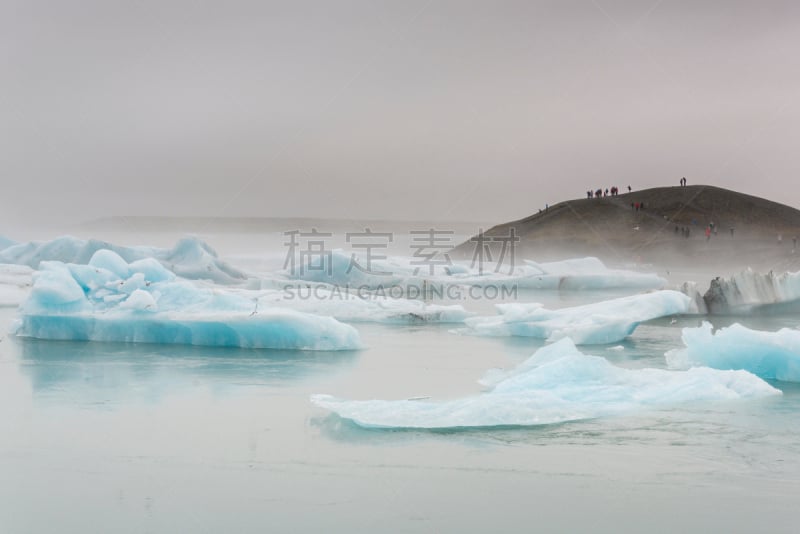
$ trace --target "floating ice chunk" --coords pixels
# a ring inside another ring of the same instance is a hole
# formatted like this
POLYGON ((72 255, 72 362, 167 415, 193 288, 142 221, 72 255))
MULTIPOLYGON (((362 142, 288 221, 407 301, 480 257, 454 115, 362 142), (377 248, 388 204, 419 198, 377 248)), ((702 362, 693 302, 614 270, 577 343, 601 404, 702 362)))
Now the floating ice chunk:
POLYGON ((163 265, 153 258, 145 258, 134 261, 129 264, 129 269, 133 272, 140 273, 150 282, 158 282, 174 280, 175 276, 172 272, 165 268, 163 265))
POLYGON ((437 265, 434 274, 430 274, 430 265, 419 258, 397 257, 374 259, 367 264, 364 260, 340 250, 335 250, 328 253, 307 258, 287 274, 294 279, 344 286, 373 288, 399 285, 419 287, 423 285, 442 286, 453 284, 476 286, 518 287, 524 289, 565 290, 600 290, 626 288, 635 290, 660 289, 666 285, 666 280, 654 274, 608 268, 598 259, 593 257, 545 263, 537 263, 526 260, 523 264, 515 266, 513 272, 506 274, 507 267, 485 262, 482 266, 472 265, 468 262, 453 262, 447 265, 437 265))
POLYGON ((800 331, 786 328, 773 332, 751 330, 737 323, 713 333, 711 323, 704 321, 699 328, 683 328, 682 338, 686 348, 669 350, 665 355, 669 367, 681 369, 700 365, 720 369, 744 369, 764 378, 785 381, 800 382, 800 331))
POLYGON ((290 286, 280 291, 272 291, 262 292, 258 300, 260 307, 275 307, 288 308, 315 314, 331 316, 341 321, 350 322, 372 322, 396 324, 421 323, 462 323, 473 314, 466 311, 461 305, 442 305, 432 304, 417 300, 378 296, 362 291, 349 292, 333 287, 321 285, 310 287, 302 287, 290 286))
POLYGON ((618 342, 631 334, 641 322, 670 315, 687 313, 692 299, 679 291, 662 290, 654 292, 625 297, 584 305, 548 311, 539 303, 510 303, 497 305, 499 316, 469 318, 466 322, 467 328, 457 331, 461 333, 490 336, 520 336, 533 337, 554 341, 568 336, 578 344, 605 344, 618 342))
MULTIPOLYGON (((24 265, 37 269, 42 261, 59 261, 73 264, 86 265, 99 250, 113 251, 127 263, 153 257, 170 271, 184 278, 204 280, 227 284, 240 283, 246 280, 247 276, 242 272, 219 259, 217 253, 207 244, 196 238, 183 238, 171 249, 140 246, 135 247, 119 246, 100 240, 83 240, 68 236, 64 236, 51 241, 22 243, 0 250, 0 263, 24 265)), ((115 273, 114 266, 104 264, 99 266, 115 273)), ((102 254, 96 261, 104 262, 102 254)), ((147 266, 136 266, 142 270, 147 266)))
POLYGON ((695 315, 704 315, 708 314, 708 308, 702 294, 699 289, 697 283, 692 281, 686 281, 679 288, 680 291, 690 297, 692 300, 688 313, 695 315))
POLYGON ((61 314, 90 311, 92 306, 87 299, 83 289, 71 275, 68 269, 52 268, 56 266, 48 263, 43 270, 36 272, 33 277, 33 286, 27 301, 23 304, 27 309, 38 310, 45 310, 49 313, 56 314, 61 314))
POLYGON ((153 294, 141 289, 135 289, 125 300, 120 303, 119 307, 123 309, 147 311, 153 312, 157 311, 157 304, 153 294))
POLYGON ((754 375, 745 371, 723 371, 706 368, 695 368, 684 371, 653 369, 630 370, 614 366, 603 358, 581 354, 569 338, 541 349, 516 369, 504 375, 495 375, 496 383, 489 391, 467 398, 437 402, 421 400, 384 400, 350 401, 337 399, 328 395, 312 395, 311 402, 367 428, 421 428, 430 429, 540 425, 622 414, 638 410, 692 402, 729 400, 777 395, 782 393, 754 375))
POLYGON ((729 278, 714 278, 707 289, 703 294, 692 281, 684 284, 681 290, 696 300, 699 313, 706 313, 724 315, 747 315, 755 313, 765 313, 800 310, 800 272, 789 272, 778 274, 771 272, 764 274, 754 272, 749 268, 729 278))
POLYGON ((96 269, 105 269, 120 279, 126 279, 130 274, 129 264, 116 253, 106 249, 102 249, 95 252, 90 259, 88 265, 96 269))
POLYGON ((316 350, 345 350, 361 347, 358 333, 354 328, 333 319, 287 309, 259 309, 255 300, 227 290, 200 287, 189 281, 177 279, 170 273, 148 261, 128 263, 111 251, 98 251, 87 265, 66 264, 59 262, 43 262, 35 275, 29 297, 20 307, 14 333, 20 336, 44 339, 135 342, 262 348, 316 350), (119 277, 120 273, 127 273, 127 278, 119 277))
POLYGON ((0 236, 0 251, 1 251, 7 248, 16 244, 16 242, 7 238, 3 236, 0 236))
POLYGON ((6 265, 0 265, 0 307, 9 307, 18 306, 27 297, 32 280, 33 270, 26 266, 12 265, 6 265))

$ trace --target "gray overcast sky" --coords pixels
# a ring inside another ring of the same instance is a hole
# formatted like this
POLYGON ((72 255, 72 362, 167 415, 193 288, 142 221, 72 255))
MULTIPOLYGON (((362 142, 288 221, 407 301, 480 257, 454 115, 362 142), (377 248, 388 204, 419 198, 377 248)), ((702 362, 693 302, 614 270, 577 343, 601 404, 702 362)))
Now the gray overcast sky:
POLYGON ((242 216, 304 216, 501 221, 525 216, 547 203, 582 196, 589 187, 677 185, 679 178, 730 187, 799 206, 800 86, 800 1, 566 1, 560 2, 328 1, 306 2, 70 1, 0 0, 0 221, 8 225, 36 219, 76 221, 114 214, 242 216))

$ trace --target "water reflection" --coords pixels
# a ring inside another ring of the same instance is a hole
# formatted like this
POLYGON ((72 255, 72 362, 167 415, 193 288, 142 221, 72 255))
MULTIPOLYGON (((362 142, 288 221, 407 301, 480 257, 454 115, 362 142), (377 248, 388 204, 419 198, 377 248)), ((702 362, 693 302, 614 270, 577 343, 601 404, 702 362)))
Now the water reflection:
POLYGON ((34 395, 64 397, 85 397, 89 395, 112 400, 132 396, 153 399, 182 388, 204 387, 217 392, 241 387, 258 386, 280 387, 318 374, 329 374, 351 368, 359 356, 356 351, 297 351, 262 349, 250 350, 231 348, 112 343, 56 341, 14 338, 10 342, 18 353, 18 360, 22 373, 29 378, 34 395))

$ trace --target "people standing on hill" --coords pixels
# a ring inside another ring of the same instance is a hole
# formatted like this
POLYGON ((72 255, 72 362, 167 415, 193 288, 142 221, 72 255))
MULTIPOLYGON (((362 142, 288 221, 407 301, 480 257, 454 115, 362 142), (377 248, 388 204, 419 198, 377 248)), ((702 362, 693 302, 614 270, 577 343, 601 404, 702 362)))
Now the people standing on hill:
POLYGON ((628 192, 630 193, 632 190, 631 185, 628 185, 628 192))
POLYGON ((684 187, 687 185, 687 180, 684 176, 682 179, 681 177, 680 184, 683 188, 684 187))

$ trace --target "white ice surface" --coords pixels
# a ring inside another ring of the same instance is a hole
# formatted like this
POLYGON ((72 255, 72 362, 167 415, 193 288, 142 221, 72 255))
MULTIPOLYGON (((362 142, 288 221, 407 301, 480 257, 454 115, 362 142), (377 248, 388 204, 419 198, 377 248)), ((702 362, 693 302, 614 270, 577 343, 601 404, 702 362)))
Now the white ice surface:
POLYGON ((142 246, 120 246, 94 239, 85 240, 67 236, 63 236, 50 241, 34 241, 12 245, 0 251, 0 263, 24 265, 37 269, 42 261, 57 261, 76 264, 86 264, 98 250, 112 250, 127 262, 153 257, 169 270, 182 277, 189 279, 210 280, 216 283, 228 284, 241 283, 247 278, 245 274, 220 259, 215 251, 207 244, 199 239, 190 237, 179 240, 172 249, 142 246))
POLYGON ((800 382, 800 331, 786 328, 773 332, 752 330, 737 323, 714 332, 710 323, 704 322, 699 328, 683 328, 682 338, 686 347, 682 349, 674 349, 666 353, 667 364, 672 368, 682 369, 694 366, 706 366, 718 369, 744 369, 764 378, 795 382, 800 382))
POLYGON ((618 342, 630 335, 641 322, 670 315, 687 313, 692 300, 680 291, 662 290, 579 306, 550 310, 537 303, 508 303, 496 305, 500 315, 475 317, 466 320, 467 328, 456 331, 462 333, 490 336, 519 336, 532 337, 554 341, 568 336, 577 344, 605 344, 618 342))
POLYGON ((306 288, 294 287, 290 289, 258 292, 247 290, 240 290, 242 294, 257 295, 259 307, 281 307, 321 315, 327 315, 346 322, 371 322, 397 324, 422 323, 462 323, 473 314, 467 311, 460 305, 447 305, 433 304, 418 300, 394 298, 374 295, 367 292, 346 292, 334 287, 320 285, 306 288))
POLYGON ((0 307, 11 307, 18 306, 28 295, 32 281, 33 270, 26 266, 4 264, 0 264, 0 307))
MULTIPOLYGON (((436 265, 432 274, 429 265, 420 258, 394 256, 367 262, 362 258, 339 249, 330 251, 330 255, 318 255, 301 262, 288 272, 290 277, 302 280, 353 287, 386 287, 394 285, 420 286, 424 283, 438 285, 460 284, 470 286, 484 286, 491 285, 506 287, 515 286, 522 289, 569 290, 587 290, 628 289, 635 290, 658 289, 666 286, 666 280, 654 274, 608 268, 599 259, 591 257, 544 263, 538 263, 527 260, 517 266, 509 274, 509 266, 501 265, 497 273, 495 263, 487 262, 482 267, 472 262, 452 262, 448 265, 436 265)), ((441 256, 436 256, 432 261, 444 261, 441 256)))
POLYGON ((333 319, 283 308, 259 307, 256 301, 231 291, 214 287, 203 287, 189 281, 179 279, 156 260, 147 258, 129 263, 111 250, 98 250, 85 265, 45 262, 41 263, 28 298, 19 308, 19 316, 13 331, 16 335, 44 339, 131 342, 260 348, 316 350, 348 350, 362 347, 358 333, 353 327, 333 319))
POLYGON ((718 278, 712 282, 710 291, 699 289, 697 284, 688 281, 681 289, 695 300, 700 313, 743 315, 772 311, 783 308, 796 310, 800 309, 800 272, 768 273, 757 273, 749 268, 728 278, 718 278), (703 300, 705 295, 709 296, 711 300, 703 300))
POLYGON ((668 406, 677 404, 765 397, 782 393, 747 371, 724 371, 707 368, 694 368, 684 371, 672 371, 660 369, 626 369, 614 366, 604 358, 582 354, 568 338, 541 349, 515 369, 507 373, 493 373, 482 382, 494 386, 486 392, 465 398, 438 402, 425 400, 382 400, 348 401, 325 395, 312 395, 311 402, 367 428, 415 428, 434 429, 540 425, 622 414, 644 409, 668 406))

